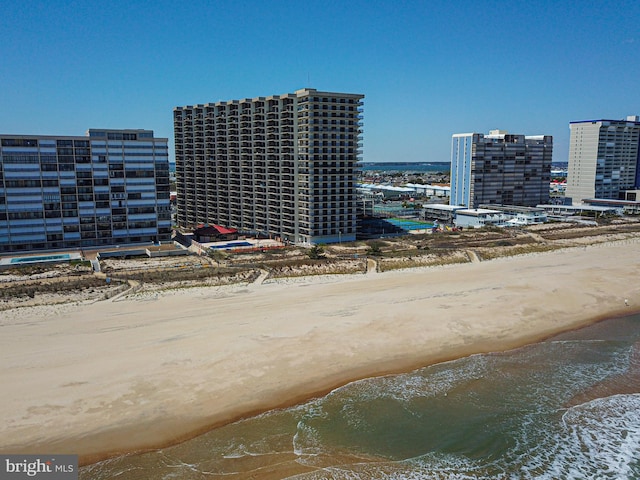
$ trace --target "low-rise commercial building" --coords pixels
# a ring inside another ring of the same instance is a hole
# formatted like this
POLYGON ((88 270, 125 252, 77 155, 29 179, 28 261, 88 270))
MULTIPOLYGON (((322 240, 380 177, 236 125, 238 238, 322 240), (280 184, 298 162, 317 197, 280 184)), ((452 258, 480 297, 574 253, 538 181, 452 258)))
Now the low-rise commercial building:
POLYGON ((546 212, 543 208, 535 207, 525 207, 509 205, 499 205, 501 206, 490 204, 492 205, 481 205, 480 208, 491 209, 502 212, 504 214, 506 223, 513 226, 520 226, 546 223, 548 220, 546 212))
POLYGON ((500 211, 491 209, 473 208, 475 209, 464 209, 456 210, 455 214, 454 223, 456 227, 473 228, 480 228, 486 226, 505 226, 506 219, 504 213, 500 211))

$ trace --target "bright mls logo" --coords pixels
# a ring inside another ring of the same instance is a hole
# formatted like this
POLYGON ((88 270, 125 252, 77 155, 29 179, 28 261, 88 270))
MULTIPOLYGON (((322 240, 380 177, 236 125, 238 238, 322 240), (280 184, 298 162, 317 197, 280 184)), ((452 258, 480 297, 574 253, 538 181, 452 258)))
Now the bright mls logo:
POLYGON ((0 480, 36 479, 57 480, 78 480, 78 455, 0 455, 0 480))

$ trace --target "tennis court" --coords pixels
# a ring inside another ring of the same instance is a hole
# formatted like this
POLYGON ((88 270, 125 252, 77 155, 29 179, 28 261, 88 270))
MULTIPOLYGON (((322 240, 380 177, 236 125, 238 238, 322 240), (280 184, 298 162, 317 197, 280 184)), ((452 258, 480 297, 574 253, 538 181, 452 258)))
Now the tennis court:
POLYGON ((407 231, 414 230, 420 230, 429 229, 433 228, 433 224, 431 223, 411 219, 392 218, 386 219, 386 221, 402 229, 407 231))

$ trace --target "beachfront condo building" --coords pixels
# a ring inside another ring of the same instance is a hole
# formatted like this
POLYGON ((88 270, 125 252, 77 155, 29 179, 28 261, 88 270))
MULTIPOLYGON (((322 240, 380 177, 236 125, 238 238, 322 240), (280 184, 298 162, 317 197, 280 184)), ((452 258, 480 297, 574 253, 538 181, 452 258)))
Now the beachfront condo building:
POLYGON ((301 244, 314 244, 356 240, 356 178, 361 149, 363 95, 319 91, 307 88, 293 93, 180 107, 174 109, 177 203, 177 225, 184 230, 192 229, 201 224, 216 224, 236 229, 244 233, 277 237, 284 241, 301 244))
POLYGON ((482 204, 487 205, 491 204, 533 207, 540 204, 548 203, 551 165, 552 161, 553 137, 548 135, 528 136, 508 133, 500 130, 493 130, 487 135, 476 133, 453 134, 452 138, 450 179, 451 185, 451 195, 450 204, 472 208, 477 208, 482 204))
POLYGON ((574 204, 581 204, 584 200, 595 199, 625 200, 625 190, 631 190, 640 186, 639 156, 640 152, 640 116, 630 116, 623 120, 600 120, 578 121, 570 123, 570 140, 567 185, 565 195, 574 204))
POLYGON ((152 130, 103 130, 91 129, 83 136, 0 135, 0 253, 63 249, 152 242, 171 241, 171 215, 169 193, 168 138, 155 138, 152 130))

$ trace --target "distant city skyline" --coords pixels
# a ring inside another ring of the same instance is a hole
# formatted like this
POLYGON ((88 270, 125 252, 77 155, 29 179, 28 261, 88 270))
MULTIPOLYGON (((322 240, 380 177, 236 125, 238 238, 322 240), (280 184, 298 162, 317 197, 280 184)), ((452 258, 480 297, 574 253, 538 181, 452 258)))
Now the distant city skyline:
POLYGON ((492 129, 554 135, 554 162, 567 162, 571 122, 598 118, 619 119, 640 113, 640 100, 636 83, 640 75, 639 34, 640 2, 623 0, 615 3, 537 1, 533 2, 410 1, 236 2, 132 2, 108 5, 91 1, 74 3, 44 1, 12 2, 3 7, 1 52, 3 60, 0 78, 0 134, 83 135, 87 128, 151 128, 160 137, 169 137, 170 161, 174 161, 172 111, 175 106, 263 96, 311 87, 319 90, 364 93, 364 162, 448 162, 452 134, 460 132, 487 132, 492 129))

